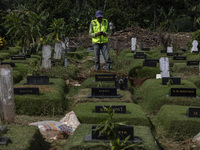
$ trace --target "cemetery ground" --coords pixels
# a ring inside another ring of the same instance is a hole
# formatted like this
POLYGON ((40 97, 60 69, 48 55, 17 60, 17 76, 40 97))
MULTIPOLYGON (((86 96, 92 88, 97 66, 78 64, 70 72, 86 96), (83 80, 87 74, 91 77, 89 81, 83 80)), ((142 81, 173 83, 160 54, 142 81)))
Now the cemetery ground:
MULTIPOLYGON (((95 71, 94 67, 93 52, 88 52, 86 47, 80 47, 74 52, 69 52, 64 55, 68 60, 68 66, 64 68, 64 58, 53 64, 49 72, 42 72, 41 65, 42 52, 36 55, 32 55, 24 60, 11 60, 11 55, 17 55, 22 52, 20 47, 10 47, 9 50, 0 50, 0 61, 5 62, 14 63, 13 72, 13 76, 14 88, 19 88, 30 87, 39 88, 39 95, 14 95, 15 107, 15 123, 7 124, 7 132, 2 136, 10 138, 10 142, 6 145, 0 145, 0 149, 4 150, 45 149, 51 150, 78 149, 104 149, 109 143, 99 142, 84 142, 84 136, 91 133, 91 126, 99 123, 107 118, 108 114, 102 113, 98 114, 93 112, 96 105, 126 105, 127 114, 120 114, 114 113, 113 122, 121 122, 134 127, 134 136, 138 136, 143 141, 137 145, 137 149, 153 150, 158 149, 175 150, 200 149, 200 146, 196 143, 192 142, 192 138, 200 132, 199 118, 189 118, 186 113, 189 107, 199 107, 200 95, 199 65, 187 65, 187 61, 200 61, 200 55, 192 53, 188 49, 184 52, 178 47, 174 52, 186 58, 186 60, 177 60, 165 53, 159 52, 163 49, 162 45, 145 52, 147 59, 158 60, 162 57, 169 57, 169 69, 171 77, 181 77, 181 84, 176 85, 168 81, 166 85, 162 85, 162 79, 156 79, 156 74, 160 74, 160 63, 158 62, 155 67, 143 66, 144 59, 134 59, 134 54, 129 50, 123 49, 118 53, 111 49, 110 53, 112 61, 111 65, 112 69, 107 72, 103 66, 101 71, 95 71), (59 121, 64 115, 73 110, 81 123, 72 136, 63 135, 63 138, 55 140, 44 139, 40 133, 38 127, 29 126, 29 123, 52 120, 59 121), (94 97, 88 98, 91 93, 91 89, 95 87, 102 88, 111 88, 115 86, 115 82, 95 82, 95 74, 115 74, 119 77, 128 77, 128 82, 126 90, 117 89, 117 94, 122 96, 119 98, 98 98, 94 97), (29 85, 26 78, 31 75, 41 75, 49 77, 49 84, 43 85, 29 85), (195 96, 191 97, 183 96, 170 96, 172 87, 179 91, 182 88, 195 89, 195 96)), ((1 126, 6 124, 0 121, 1 126)), ((139 49, 138 52, 143 51, 139 49)))

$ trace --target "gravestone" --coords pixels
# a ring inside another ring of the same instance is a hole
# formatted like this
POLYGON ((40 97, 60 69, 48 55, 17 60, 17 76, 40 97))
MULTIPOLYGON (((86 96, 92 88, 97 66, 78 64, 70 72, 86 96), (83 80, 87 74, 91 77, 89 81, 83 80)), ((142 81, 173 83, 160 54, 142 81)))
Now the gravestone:
POLYGON ((3 135, 6 131, 7 129, 7 126, 3 125, 5 126, 0 126, 0 131, 3 135))
POLYGON ((131 50, 133 53, 136 49, 136 38, 131 38, 131 50))
POLYGON ((173 56, 173 60, 186 60, 186 56, 173 56))
POLYGON ((26 56, 24 55, 11 55, 11 60, 26 60, 26 56))
POLYGON ((15 67, 15 63, 13 62, 1 62, 1 65, 10 65, 11 67, 15 67))
POLYGON ((116 74, 95 74, 95 82, 115 82, 116 78, 115 80, 116 77, 116 74))
POLYGON ((9 123, 13 123, 15 118, 15 114, 14 110, 15 108, 14 99, 13 82, 13 74, 12 69, 10 65, 1 65, 0 68, 0 113, 1 121, 9 123))
POLYGON ((179 53, 173 53, 173 56, 179 56, 179 53))
POLYGON ((19 95, 31 94, 32 95, 39 95, 39 88, 37 87, 17 87, 19 88, 14 88, 14 94, 19 95))
POLYGON ((134 59, 146 59, 147 57, 147 55, 142 51, 140 52, 135 52, 134 57, 134 59))
POLYGON ((160 61, 160 67, 161 73, 161 77, 170 77, 169 68, 169 59, 166 57, 161 57, 159 61, 160 61))
POLYGON ((69 38, 67 37, 65 37, 65 43, 64 41, 66 48, 67 52, 69 52, 69 38))
POLYGON ((126 105, 114 105, 110 106, 106 105, 102 106, 104 105, 97 105, 99 106, 95 106, 95 113, 107 113, 106 109, 105 108, 109 109, 107 108, 111 107, 111 110, 115 112, 113 113, 120 113, 125 114, 126 112, 126 105))
POLYGON ((198 41, 196 40, 195 39, 192 43, 191 53, 196 52, 198 52, 198 41))
MULTIPOLYGON (((114 129, 116 133, 118 133, 120 141, 121 140, 126 140, 124 139, 128 136, 130 136, 128 140, 129 141, 133 141, 134 139, 134 130, 132 126, 114 126, 114 129)), ((92 139, 95 140, 108 140, 108 138, 106 134, 100 134, 100 132, 103 128, 102 126, 102 128, 95 125, 93 125, 92 128, 92 139), (99 129, 96 128, 98 127, 99 129)))
POLYGON ((171 83, 169 84, 174 85, 180 85, 181 83, 181 78, 179 77, 163 77, 162 80, 162 85, 167 85, 167 84, 171 79, 171 83))
POLYGON ((91 88, 91 96, 89 93, 88 98, 121 98, 121 95, 119 94, 117 94, 117 88, 105 87, 101 87, 97 88, 91 88))
POLYGON ((190 117, 200 118, 200 107, 189 107, 186 113, 187 116, 190 117))
POLYGON ((160 50, 161 53, 167 53, 167 50, 160 50))
POLYGON ((8 126, 0 126, 0 145, 6 145, 8 143, 9 139, 9 137, 2 137, 2 134, 6 133, 7 127, 8 126))
POLYGON ((159 59, 145 59, 144 62, 152 63, 151 62, 159 63, 159 59))
POLYGON ((27 83, 24 84, 31 85, 46 85, 53 84, 49 82, 49 77, 47 76, 40 76, 34 75, 36 76, 27 76, 27 83))
POLYGON ((141 48, 141 50, 146 51, 150 51, 150 48, 141 48))
POLYGON ((199 63, 200 61, 187 61, 187 65, 189 66, 194 65, 199 65, 199 63))
POLYGON ((167 53, 167 56, 174 56, 174 54, 172 53, 167 53))
POLYGON ((196 88, 171 88, 170 92, 170 96, 176 96, 191 97, 196 97, 196 88))
POLYGON ((62 43, 61 42, 57 42, 55 43, 54 54, 54 59, 56 60, 60 60, 61 58, 61 53, 63 48, 62 47, 62 43))
POLYGON ((128 77, 116 77, 115 82, 115 86, 117 89, 124 90, 128 89, 128 77))
POLYGON ((155 62, 143 62, 143 66, 146 67, 157 67, 157 63, 155 62))
POLYGON ((51 46, 49 45, 43 45, 42 50, 42 71, 45 72, 49 72, 51 69, 51 46))
POLYGON ((61 56, 62 58, 65 54, 66 50, 66 46, 64 42, 62 40, 61 42, 62 48, 61 52, 61 56))
POLYGON ((173 47, 167 47, 167 53, 173 53, 173 47))

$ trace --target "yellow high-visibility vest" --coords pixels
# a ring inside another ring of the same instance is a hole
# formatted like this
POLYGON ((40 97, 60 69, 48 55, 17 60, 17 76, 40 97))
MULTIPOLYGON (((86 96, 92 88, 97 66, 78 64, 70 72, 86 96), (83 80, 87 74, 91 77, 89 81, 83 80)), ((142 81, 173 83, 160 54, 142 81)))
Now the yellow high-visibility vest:
MULTIPOLYGON (((97 19, 93 20, 92 21, 93 29, 94 33, 103 32, 107 32, 108 24, 108 20, 106 19, 102 19, 101 25, 100 23, 99 23, 97 19)), ((108 37, 106 36, 100 35, 102 36, 97 36, 92 38, 92 43, 107 43, 108 41, 108 37)))

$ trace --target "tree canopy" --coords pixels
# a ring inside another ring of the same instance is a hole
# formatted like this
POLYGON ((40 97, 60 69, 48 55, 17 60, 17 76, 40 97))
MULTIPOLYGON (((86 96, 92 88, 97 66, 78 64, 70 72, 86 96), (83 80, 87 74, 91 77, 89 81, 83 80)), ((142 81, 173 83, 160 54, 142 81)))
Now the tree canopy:
POLYGON ((170 31, 175 32, 196 31, 200 26, 200 0, 193 1, 187 0, 151 0, 153 1, 145 0, 132 0, 134 1, 126 0, 114 0, 116 1, 108 0, 58 0, 13 0, 15 1, 7 0, 2 0, 0 6, 0 10, 6 11, 7 9, 15 10, 17 5, 23 5, 30 11, 34 12, 38 14, 44 11, 49 13, 48 23, 50 24, 53 19, 64 18, 66 25, 67 30, 66 31, 69 35, 75 34, 83 31, 87 31, 91 20, 95 18, 95 12, 98 10, 102 10, 106 19, 112 20, 115 26, 116 30, 120 30, 132 26, 139 26, 143 28, 148 28, 154 30, 170 31))

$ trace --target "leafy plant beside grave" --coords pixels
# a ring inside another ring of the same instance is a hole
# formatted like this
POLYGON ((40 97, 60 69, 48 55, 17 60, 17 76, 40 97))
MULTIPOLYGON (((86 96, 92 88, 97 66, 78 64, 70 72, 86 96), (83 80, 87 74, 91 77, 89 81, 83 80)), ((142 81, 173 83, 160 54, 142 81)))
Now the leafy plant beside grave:
POLYGON ((136 146, 135 144, 127 144, 127 142, 130 137, 130 135, 126 137, 123 141, 120 140, 119 133, 120 132, 116 131, 116 127, 118 128, 123 127, 121 126, 125 124, 119 123, 114 123, 113 120, 114 111, 113 111, 110 106, 109 108, 104 107, 104 108, 107 112, 108 113, 108 117, 107 120, 104 121, 99 124, 95 130, 95 131, 100 130, 100 137, 102 134, 107 136, 109 141, 110 141, 110 150, 125 150, 129 148, 132 148, 136 146))
POLYGON ((28 73, 32 75, 40 75, 41 73, 41 61, 37 61, 33 60, 34 61, 31 61, 29 65, 29 69, 28 73))

